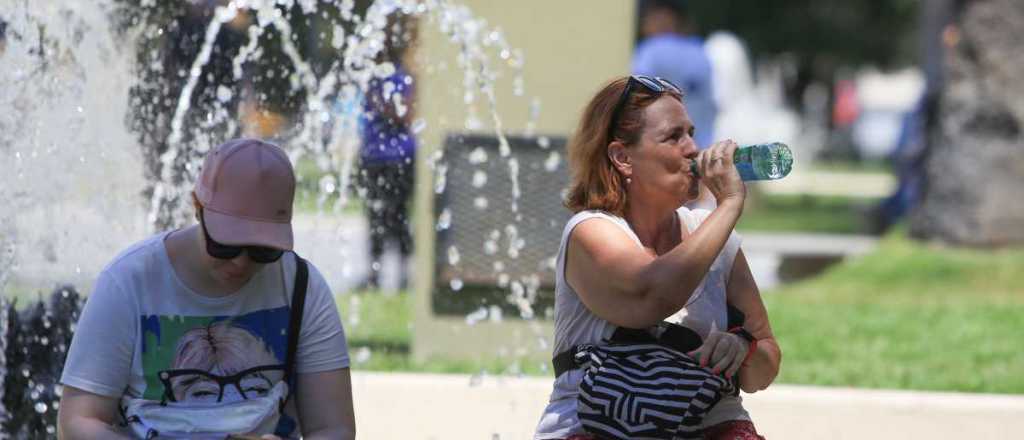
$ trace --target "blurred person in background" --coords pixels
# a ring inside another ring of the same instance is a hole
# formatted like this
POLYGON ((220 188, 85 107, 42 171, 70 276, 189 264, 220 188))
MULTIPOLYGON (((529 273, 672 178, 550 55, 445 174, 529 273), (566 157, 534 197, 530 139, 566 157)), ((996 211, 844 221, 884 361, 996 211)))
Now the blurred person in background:
POLYGON ((360 287, 364 289, 375 289, 381 286, 382 257, 389 242, 396 244, 400 255, 400 288, 406 288, 408 281, 407 262, 413 248, 408 212, 414 183, 417 141, 411 125, 415 117, 413 77, 405 68, 409 42, 414 38, 414 28, 409 20, 391 18, 385 31, 386 43, 376 62, 380 64, 390 63, 395 69, 389 76, 371 78, 365 93, 361 134, 360 167, 356 182, 364 199, 370 234, 370 272, 360 287))
POLYGON ((711 61, 706 53, 703 39, 696 34, 696 25, 688 14, 685 1, 677 0, 645 0, 640 2, 640 29, 642 39, 632 57, 632 73, 663 78, 681 87, 686 107, 695 127, 694 140, 698 149, 709 148, 714 138, 713 132, 717 109, 714 99, 711 61))
MULTIPOLYGON (((696 34, 696 25, 689 14, 685 0, 642 0, 639 4, 641 40, 634 53, 631 68, 633 73, 663 78, 681 87, 687 109, 695 127, 694 140, 699 150, 710 147, 714 134, 715 121, 718 111, 714 98, 714 90, 711 61, 706 51, 703 39, 696 34)), ((705 190, 698 199, 687 206, 714 209, 714 197, 705 190)))
POLYGON ((642 426, 681 426, 671 420, 661 424, 660 415, 632 407, 665 408, 674 413, 686 404, 685 432, 658 433, 680 438, 761 440, 735 388, 751 393, 767 388, 778 374, 781 358, 758 288, 740 246, 741 239, 733 230, 742 212, 747 192, 731 160, 737 145, 731 141, 718 142, 701 152, 694 141, 695 127, 679 89, 665 80, 643 76, 615 79, 596 94, 585 109, 568 151, 572 178, 566 204, 575 214, 564 228, 557 259, 555 297, 554 388, 534 439, 632 438, 642 426), (627 350, 617 364, 643 365, 634 381, 597 400, 627 401, 639 416, 620 415, 619 410, 600 411, 589 398, 607 366, 595 368, 597 360, 611 350, 627 350), (668 370, 682 378, 702 377, 702 387, 728 382, 704 400, 686 395, 688 385, 673 387, 671 382, 648 383, 643 370, 651 367, 652 359, 671 359, 658 365, 659 378, 667 378, 668 370), (718 203, 713 211, 685 208, 684 203, 698 197, 698 184, 703 182, 718 203), (628 426, 631 430, 612 433, 592 424, 595 418, 608 425, 628 426), (697 160, 701 179, 690 173, 691 160, 697 160), (630 358, 632 349, 659 352, 630 358), (675 393, 683 397, 663 397, 675 393))
POLYGON ((7 23, 0 16, 0 58, 4 55, 6 48, 7 41, 6 38, 6 33, 7 23))

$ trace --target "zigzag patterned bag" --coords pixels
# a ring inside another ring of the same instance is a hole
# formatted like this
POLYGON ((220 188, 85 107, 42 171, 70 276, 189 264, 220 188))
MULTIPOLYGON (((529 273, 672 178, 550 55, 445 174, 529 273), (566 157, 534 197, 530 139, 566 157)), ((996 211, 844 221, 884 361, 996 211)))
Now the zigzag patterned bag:
POLYGON ((733 384, 701 367, 691 358, 677 351, 660 344, 616 344, 582 347, 578 353, 586 370, 580 386, 578 401, 578 416, 586 432, 608 439, 701 439, 700 426, 704 416, 724 395, 733 391, 733 384))

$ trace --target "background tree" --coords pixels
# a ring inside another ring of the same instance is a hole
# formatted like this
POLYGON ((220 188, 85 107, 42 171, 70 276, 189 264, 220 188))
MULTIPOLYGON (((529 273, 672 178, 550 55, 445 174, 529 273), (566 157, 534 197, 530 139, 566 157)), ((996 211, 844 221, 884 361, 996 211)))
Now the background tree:
POLYGON ((1024 243, 1024 207, 1021 203, 1020 188, 1024 180, 1024 141, 1021 135, 1021 125, 1024 120, 1024 84, 1020 79, 1024 67, 1016 37, 1024 31, 1024 3, 1015 0, 956 1, 954 24, 941 33, 948 52, 944 58, 945 78, 937 108, 937 123, 931 127, 931 145, 925 160, 925 185, 921 201, 911 217, 911 234, 916 237, 972 246, 997 246, 1024 243))

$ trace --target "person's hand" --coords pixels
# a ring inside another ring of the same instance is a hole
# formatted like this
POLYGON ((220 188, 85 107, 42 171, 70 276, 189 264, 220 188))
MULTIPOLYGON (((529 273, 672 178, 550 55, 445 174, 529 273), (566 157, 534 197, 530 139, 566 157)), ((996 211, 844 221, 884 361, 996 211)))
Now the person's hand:
POLYGON ((750 343, 742 337, 735 334, 712 329, 702 346, 686 354, 692 357, 704 368, 710 368, 713 373, 717 375, 724 373, 724 377, 729 378, 733 377, 741 366, 747 355, 750 348, 750 343))
POLYGON ((738 146, 733 140, 725 140, 716 143, 707 149, 700 152, 696 159, 697 165, 702 181, 720 205, 726 200, 733 199, 743 202, 746 195, 746 189, 733 162, 734 153, 738 146))

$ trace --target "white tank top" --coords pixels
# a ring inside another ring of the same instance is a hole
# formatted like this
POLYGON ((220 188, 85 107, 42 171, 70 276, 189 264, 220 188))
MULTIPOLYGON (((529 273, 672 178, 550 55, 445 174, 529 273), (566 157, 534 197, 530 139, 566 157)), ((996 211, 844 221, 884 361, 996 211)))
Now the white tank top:
MULTIPOLYGON (((596 344, 610 337, 616 327, 588 310, 565 278, 566 252, 570 235, 577 225, 592 218, 603 218, 621 227, 639 247, 643 245, 625 219, 603 211, 581 211, 568 220, 562 234, 556 263, 555 294, 555 330, 553 356, 580 344, 596 344)), ((741 237, 733 231, 722 250, 684 308, 665 320, 682 324, 692 329, 705 338, 712 328, 721 330, 727 327, 726 286, 736 254, 740 247, 741 237)), ((583 369, 575 369, 556 378, 550 400, 537 428, 535 439, 560 439, 582 431, 576 412, 578 388, 583 375, 583 369)), ((705 416, 704 427, 730 420, 749 420, 749 416, 742 406, 740 397, 726 396, 705 416)), ((709 210, 692 210, 682 206, 676 213, 691 234, 710 214, 709 210)))

